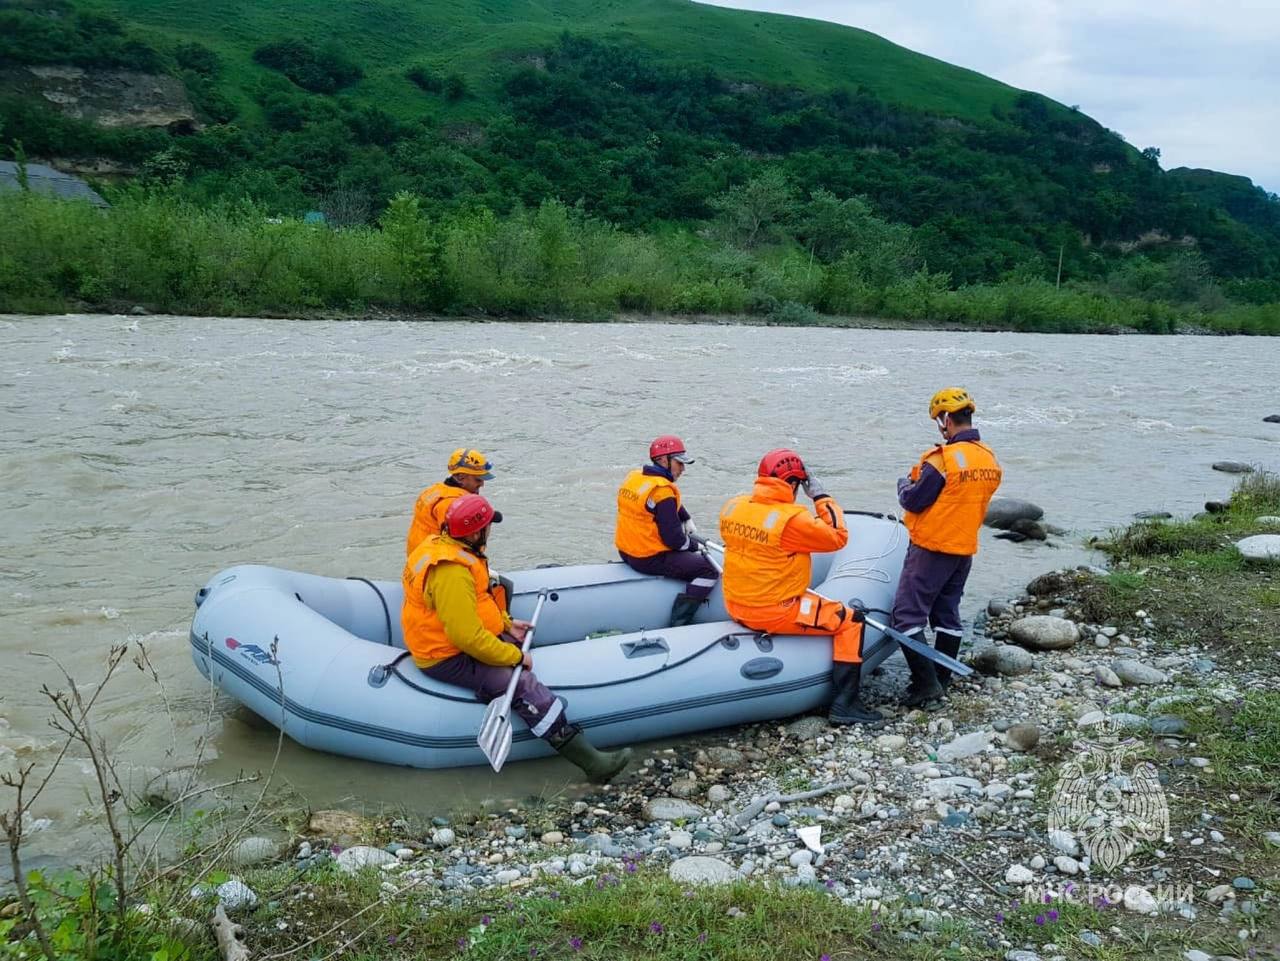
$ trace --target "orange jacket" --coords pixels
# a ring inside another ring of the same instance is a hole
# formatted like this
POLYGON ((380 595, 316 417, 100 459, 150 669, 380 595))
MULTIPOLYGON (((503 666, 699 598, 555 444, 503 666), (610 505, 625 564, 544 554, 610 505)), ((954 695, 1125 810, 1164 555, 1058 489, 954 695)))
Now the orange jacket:
POLYGON ((838 550, 848 543, 848 532, 844 525, 843 511, 833 498, 823 497, 814 506, 813 514, 794 502, 794 492, 787 481, 767 477, 757 479, 751 495, 740 495, 727 502, 720 515, 720 532, 726 548, 722 581, 726 601, 732 614, 734 607, 765 607, 790 602, 805 592, 811 577, 810 554, 838 550))
POLYGON ((953 555, 975 555, 978 550, 978 536, 989 503, 1001 483, 1002 470, 990 448, 978 441, 964 441, 936 447, 926 452, 911 472, 911 479, 916 481, 925 463, 929 464, 945 478, 944 487, 933 504, 919 513, 907 512, 904 518, 912 542, 925 549, 953 555))
POLYGON ((421 492, 415 504, 413 517, 406 541, 406 556, 411 555, 428 537, 442 533, 445 515, 452 501, 468 492, 462 488, 443 481, 432 485, 421 492))
POLYGON ((427 667, 463 651, 486 664, 513 665, 523 657, 518 648, 499 639, 497 635, 510 625, 510 620, 491 592, 487 561, 447 535, 437 535, 428 538, 409 558, 403 570, 404 603, 402 609, 402 625, 405 644, 419 667, 427 667))
POLYGON ((618 490, 617 499, 617 519, 615 531, 615 548, 632 557, 645 558, 672 550, 662 539, 652 512, 657 503, 671 498, 675 499, 677 512, 681 506, 680 494, 676 485, 667 478, 644 473, 640 468, 629 473, 618 490))

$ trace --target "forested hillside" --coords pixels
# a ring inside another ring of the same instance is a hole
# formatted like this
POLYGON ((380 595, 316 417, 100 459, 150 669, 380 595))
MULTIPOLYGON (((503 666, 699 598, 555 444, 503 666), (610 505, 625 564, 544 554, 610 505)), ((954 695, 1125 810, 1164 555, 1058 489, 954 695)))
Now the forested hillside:
MULTIPOLYGON (((661 0, 609 3, 464 0, 448 5, 381 0, 354 2, 219 0, 196 6, 173 0, 0 0, 0 137, 5 155, 50 160, 202 206, 248 202, 270 217, 320 210, 334 227, 376 223, 396 194, 411 194, 429 223, 487 210, 502 219, 553 200, 629 232, 667 238, 680 231, 755 261, 800 255, 827 272, 856 254, 858 283, 889 283, 921 272, 946 289, 1008 281, 1090 283, 1103 293, 1215 311, 1234 302, 1260 304, 1280 298, 1280 203, 1244 179, 1202 171, 1161 171, 1156 148, 1138 150, 1078 111, 898 47, 868 33, 828 24, 661 0), (872 220, 893 248, 870 268, 866 224, 872 220), (170 89, 140 76, 180 82, 161 105, 145 104, 146 91, 170 89), (111 94, 135 108, 111 111, 111 94)), ((839 309, 876 309, 859 300, 839 309)))

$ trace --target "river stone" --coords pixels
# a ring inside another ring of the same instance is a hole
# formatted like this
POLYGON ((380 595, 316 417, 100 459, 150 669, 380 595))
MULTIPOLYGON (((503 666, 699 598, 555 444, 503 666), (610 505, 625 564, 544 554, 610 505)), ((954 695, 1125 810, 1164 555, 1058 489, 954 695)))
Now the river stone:
POLYGON ((445 848, 451 846, 456 840, 455 832, 450 828, 445 827, 434 830, 431 836, 431 840, 434 845, 439 848, 445 848))
POLYGON ((233 864, 240 866, 249 866, 273 859, 278 855, 280 845, 268 838, 255 836, 243 839, 235 845, 230 853, 230 859, 233 864))
POLYGON ((1164 520, 1171 519, 1173 515, 1167 511, 1157 510, 1139 511, 1134 515, 1135 519, 1142 520, 1164 520))
POLYGON ((1270 515, 1262 515, 1255 519, 1256 523, 1262 526, 1275 527, 1280 527, 1280 516, 1270 515))
POLYGON ((1009 728, 1006 734, 1006 739, 1009 746, 1018 751, 1025 752, 1032 750, 1037 746, 1041 735, 1037 724, 1031 723, 1020 723, 1009 728))
POLYGON ((1079 873, 1080 869, 1080 865, 1077 860, 1067 855, 1058 855, 1053 860, 1054 865, 1060 873, 1067 875, 1075 875, 1079 873))
POLYGON ((723 785, 716 784, 708 788, 707 793, 707 798, 710 803, 715 804, 722 804, 728 801, 732 797, 732 793, 729 788, 723 785))
POLYGON ((344 836, 357 837, 367 832, 368 823, 365 819, 350 812, 339 810, 323 810, 312 814, 308 823, 308 832, 315 835, 337 839, 344 836))
POLYGON ((1048 835, 1050 846, 1068 856, 1074 856, 1078 854, 1080 849, 1078 840, 1072 833, 1061 829, 1052 829, 1048 835))
POLYGON ((989 600, 987 607, 987 614, 991 617, 998 617, 1007 613, 1011 610, 1011 606, 1007 600, 995 598, 989 600))
POLYGON ((970 733, 956 739, 938 748, 936 754, 937 760, 943 763, 948 763, 975 755, 985 750, 991 742, 995 732, 988 730, 983 730, 970 733))
POLYGON ((659 797, 648 800, 643 806, 642 813, 645 819, 649 821, 660 821, 689 820, 696 819, 705 813, 703 808, 687 800, 667 797, 659 797))
POLYGON ((1010 529, 1015 521, 1022 519, 1036 521, 1043 517, 1044 513, 1043 509, 1030 502, 1009 498, 994 498, 989 503, 984 522, 985 526, 1005 530, 1010 529))
POLYGON ((673 797, 685 799, 694 795, 698 790, 698 786, 696 780, 690 777, 673 780, 668 789, 670 793, 673 797))
POLYGON ((1009 884, 1022 885, 1031 883, 1034 879, 1034 873, 1028 868, 1019 864, 1013 864, 1008 867, 1005 874, 1005 882, 1009 884))
POLYGON ((1275 561, 1280 560, 1280 535, 1270 534, 1262 534, 1248 537, 1236 542, 1236 548, 1245 559, 1257 561, 1275 561))
POLYGON ((792 722, 785 727, 788 735, 799 740, 811 740, 826 732, 828 725, 825 718, 818 716, 807 716, 792 722))
POLYGON ((382 849, 369 846, 359 845, 343 850, 337 857, 337 868, 347 874, 354 874, 365 868, 398 863, 396 856, 382 849))
POLYGON ((1019 518, 1013 522, 1008 530, 1022 535, 1027 539, 1032 540, 1043 541, 1047 539, 1047 530, 1045 526, 1035 521, 1023 518, 1019 518))
POLYGON ((1268 423, 1280 423, 1280 414, 1273 414, 1267 416, 1263 418, 1263 422, 1268 423))
POLYGON ((1009 632, 1011 639, 1022 646, 1036 650, 1057 650, 1070 648, 1076 644, 1079 638, 1079 630, 1076 624, 1064 618, 1050 615, 1032 615, 1013 622, 1010 627, 1009 632))
POLYGON ((1126 909, 1135 913, 1147 915, 1155 915, 1158 911, 1158 906, 1154 895, 1146 888, 1136 885, 1131 885, 1125 889, 1123 897, 1123 904, 1126 909))
POLYGON ((739 875, 732 865, 718 858, 696 855, 682 858, 673 862, 669 869, 669 877, 675 881, 687 884, 730 884, 737 880, 739 875))
POLYGON ((928 780, 923 785, 923 793, 931 799, 943 800, 972 791, 980 791, 984 788, 980 781, 970 777, 960 776, 953 776, 928 780))
POLYGON ((227 912, 232 913, 254 907, 258 901, 258 896, 248 885, 238 878, 233 877, 217 887, 216 891, 219 900, 227 912))
POLYGON ((1112 662, 1111 669, 1118 678, 1125 683, 1133 685, 1150 685, 1167 683, 1169 679, 1165 673, 1155 668, 1132 659, 1122 658, 1112 662))
POLYGON ((975 669, 984 674, 1012 676, 1027 674, 1034 669, 1035 659, 1032 653, 1020 647, 1004 644, 996 644, 973 653, 969 661, 975 669))
POLYGON ((1149 719, 1149 726, 1153 734, 1164 736, 1183 734, 1187 727, 1187 722, 1181 717, 1169 715, 1161 715, 1149 719))
POLYGON ((542 834, 540 839, 541 843, 548 845, 558 845, 564 842, 564 834, 559 831, 549 831, 542 834))
POLYGON ((904 749, 907 743, 906 737, 896 734, 884 734, 875 738, 874 745, 877 751, 886 754, 895 754, 904 749))
POLYGON ((706 748, 706 753, 709 763, 714 766, 726 769, 735 769, 743 767, 747 761, 743 752, 733 748, 718 746, 706 748))
POLYGON ((1252 473, 1254 469, 1252 466, 1246 463, 1234 461, 1221 461, 1212 463, 1212 469, 1216 471, 1233 474, 1239 474, 1252 473))
POLYGON ((1112 669, 1104 665, 1096 665, 1094 674, 1096 681, 1101 685, 1114 688, 1118 688, 1122 686, 1122 680, 1112 669))

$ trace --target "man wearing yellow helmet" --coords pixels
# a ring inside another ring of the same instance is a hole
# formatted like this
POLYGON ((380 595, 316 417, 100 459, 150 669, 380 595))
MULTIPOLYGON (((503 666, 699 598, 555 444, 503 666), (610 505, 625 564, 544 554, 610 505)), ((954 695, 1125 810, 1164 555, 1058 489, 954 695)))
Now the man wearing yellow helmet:
MULTIPOLYGON (((1002 472, 993 452, 981 440, 971 421, 977 407, 966 389, 952 387, 938 391, 930 400, 929 412, 944 441, 924 454, 908 476, 898 481, 898 497, 911 540, 893 605, 892 625, 908 635, 922 635, 927 624, 933 628, 936 650, 956 658, 964 635, 959 606, 978 545, 978 535, 988 504, 1001 482, 1002 472)), ((942 697, 951 679, 951 672, 904 648, 903 652, 911 671, 911 680, 902 704, 915 707, 942 697)))
POLYGON ((411 555, 428 537, 440 534, 443 528, 445 515, 452 502, 463 495, 479 493, 486 481, 493 478, 492 464, 484 454, 473 448, 459 448, 452 453, 447 464, 448 477, 422 490, 416 502, 406 544, 406 556, 411 555))

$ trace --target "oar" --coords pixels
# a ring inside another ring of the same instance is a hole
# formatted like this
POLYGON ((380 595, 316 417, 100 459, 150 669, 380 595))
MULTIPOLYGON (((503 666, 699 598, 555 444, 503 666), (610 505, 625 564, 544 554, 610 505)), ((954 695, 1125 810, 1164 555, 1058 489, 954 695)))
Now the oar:
MULTIPOLYGON (((855 611, 859 617, 872 627, 880 631, 903 646, 950 670, 960 676, 970 676, 973 672, 972 668, 945 654, 938 651, 921 640, 902 633, 874 619, 862 608, 854 604, 845 604, 849 609, 855 611)), ((725 550, 724 546, 715 542, 706 541, 707 546, 721 552, 725 550)), ((837 602, 820 594, 816 596, 830 601, 837 602)))
MULTIPOLYGON (((483 718, 476 741, 496 773, 500 772, 511 749, 513 737, 510 716, 515 689, 523 668, 523 656, 521 662, 514 665, 504 696, 489 703, 483 718)), ((522 644, 522 655, 529 651, 540 615, 548 593, 545 589, 540 594, 522 644)))

